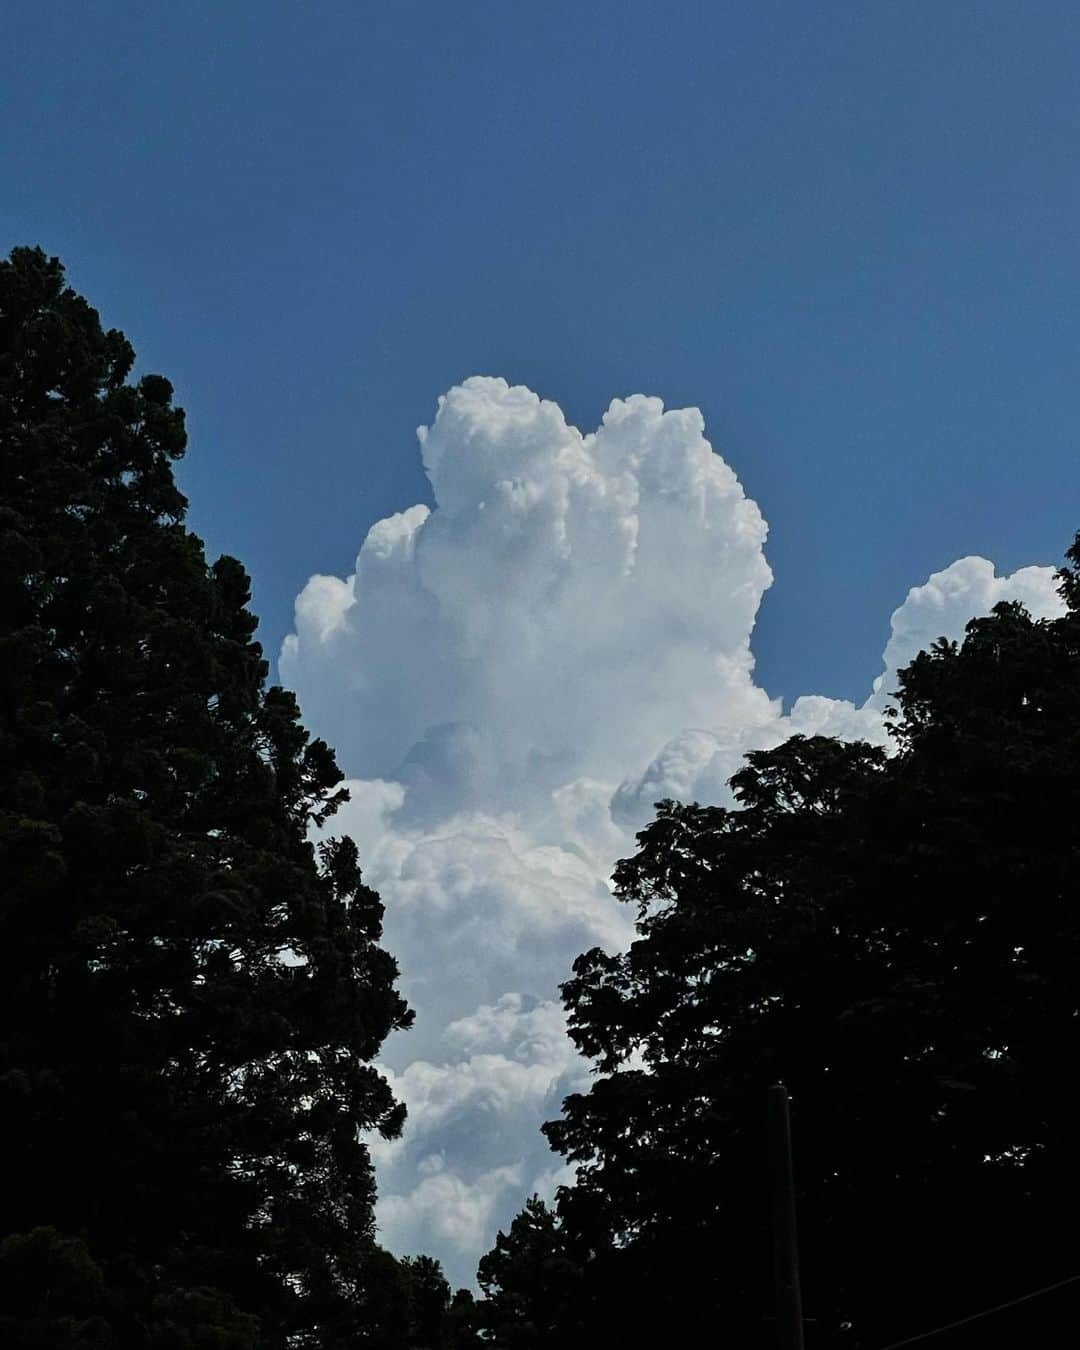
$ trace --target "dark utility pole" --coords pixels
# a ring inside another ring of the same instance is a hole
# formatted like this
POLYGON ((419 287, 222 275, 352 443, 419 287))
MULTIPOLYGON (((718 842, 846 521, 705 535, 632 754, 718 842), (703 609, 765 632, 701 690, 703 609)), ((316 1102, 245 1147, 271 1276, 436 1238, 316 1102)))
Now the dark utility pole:
POLYGON ((789 1100, 787 1089, 781 1082, 768 1089, 768 1122, 772 1201, 777 1323, 781 1350, 804 1350, 803 1322, 799 1273, 789 1100))

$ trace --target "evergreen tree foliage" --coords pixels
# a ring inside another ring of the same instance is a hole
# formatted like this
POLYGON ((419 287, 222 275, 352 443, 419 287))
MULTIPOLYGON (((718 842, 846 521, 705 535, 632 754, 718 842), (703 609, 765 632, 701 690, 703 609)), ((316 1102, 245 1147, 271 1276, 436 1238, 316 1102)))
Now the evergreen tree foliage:
MULTIPOLYGON (((902 673, 893 723, 896 753, 824 738, 794 738, 774 751, 753 754, 733 782, 738 809, 664 803, 615 877, 619 897, 637 908, 637 939, 624 955, 586 952, 563 991, 573 1037, 597 1072, 590 1091, 567 1098, 562 1117, 544 1127, 554 1147, 579 1167, 577 1184, 560 1192, 554 1217, 530 1206, 482 1264, 496 1346, 647 1343, 655 1337, 744 1348, 775 1345, 765 1104, 769 1084, 784 1080, 791 1092, 808 1346, 882 1347, 1080 1273, 1073 1204, 1080 1188, 1080 1101, 1071 1074, 1080 1052, 1080 535, 1060 576, 1065 617, 1037 622, 1014 603, 970 624, 963 644, 939 642, 902 673)), ((1055 1343, 1080 1312, 1078 1283, 942 1335, 952 1347, 1055 1343)))
POLYGON ((587 1268, 590 1281, 597 1280, 597 1265, 584 1250, 574 1250, 569 1234, 553 1210, 535 1195, 513 1221, 509 1233, 499 1233, 495 1246, 481 1261, 477 1278, 485 1298, 478 1306, 476 1320, 492 1343, 508 1350, 534 1350, 558 1344, 577 1345, 584 1341, 590 1328, 585 1309, 589 1293, 582 1283, 587 1268))
POLYGON ((345 799, 332 751, 303 730, 292 694, 267 687, 245 572, 231 557, 207 565, 201 541, 184 526, 185 503, 171 472, 185 445, 184 419, 161 375, 131 379, 133 349, 65 284, 59 261, 23 247, 0 264, 0 952, 0 1113, 7 1141, 0 1160, 0 1279, 20 1297, 5 1304, 4 1345, 92 1347, 332 1347, 369 1343, 386 1263, 373 1242, 373 1170, 359 1131, 397 1135, 405 1113, 371 1062, 388 1032, 410 1023, 391 957, 379 947, 381 902, 362 882, 355 845, 345 837, 312 848, 307 834, 345 799))

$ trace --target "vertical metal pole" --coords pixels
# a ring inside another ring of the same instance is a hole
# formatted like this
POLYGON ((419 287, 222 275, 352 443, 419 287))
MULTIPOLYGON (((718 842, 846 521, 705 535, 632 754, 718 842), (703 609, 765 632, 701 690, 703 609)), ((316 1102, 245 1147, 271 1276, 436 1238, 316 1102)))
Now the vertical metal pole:
POLYGON ((804 1350, 803 1323, 799 1269, 789 1099, 785 1085, 779 1082, 768 1089, 768 1122, 772 1201, 777 1323, 781 1350, 804 1350))

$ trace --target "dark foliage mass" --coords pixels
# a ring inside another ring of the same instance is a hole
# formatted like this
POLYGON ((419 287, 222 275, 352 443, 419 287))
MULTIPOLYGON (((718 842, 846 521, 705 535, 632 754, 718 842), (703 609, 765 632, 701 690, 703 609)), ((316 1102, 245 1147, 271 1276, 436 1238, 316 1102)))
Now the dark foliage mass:
POLYGON ((152 374, 132 382, 133 349, 66 285, 60 264, 36 249, 16 249, 0 266, 0 953, 0 1112, 6 1141, 0 1159, 0 1341, 4 1346, 185 1349, 442 1345, 451 1296, 434 1261, 398 1262, 374 1244, 372 1168, 359 1131, 397 1135, 405 1113, 371 1063, 387 1033, 410 1023, 391 958, 379 945, 382 904, 361 878, 355 845, 345 837, 311 848, 308 825, 325 821, 344 797, 332 751, 303 730, 292 694, 268 687, 244 570, 230 557, 208 565, 199 539, 187 529, 171 465, 185 450, 184 419, 167 380, 152 374))
MULTIPOLYGON (((1080 1183, 1080 1095, 1073 1080, 1080 1049, 1080 535, 1059 578, 1067 614, 1038 623, 1014 603, 970 624, 963 644, 939 643, 902 673, 893 724, 896 754, 822 738, 795 738, 771 752, 754 754, 733 781, 738 810, 666 802, 615 875, 619 897, 638 908, 637 939, 625 956, 593 950, 579 958, 563 991, 575 1042, 596 1068, 591 1090, 567 1099, 562 1117, 544 1127, 553 1147, 580 1166, 577 1184, 560 1192, 554 1212, 533 1201, 482 1262, 483 1317, 499 1347, 671 1342, 746 1347, 774 1345, 765 1118, 768 1085, 782 1079, 792 1090, 807 1346, 881 1347, 1080 1273, 1074 1209, 1080 1183)), ((952 1347, 1056 1343, 1080 1313, 1079 1283, 927 1341, 952 1347)))
MULTIPOLYGON (((963 644, 940 643, 902 672, 894 719, 895 753, 815 737, 753 755, 733 781, 737 809, 664 803, 616 874, 618 896, 637 908, 637 939, 626 954, 585 953, 564 988, 572 1035, 597 1074, 545 1131, 580 1172, 551 1208, 533 1199, 480 1265, 483 1302, 451 1293, 436 1261, 393 1257, 374 1241, 372 1171, 362 1132, 398 1133, 404 1114, 372 1063, 387 1033, 410 1023, 391 958, 379 945, 382 911, 348 838, 308 843, 344 797, 332 751, 303 731, 292 695, 267 685, 244 569, 229 557, 208 566, 171 472, 185 445, 184 421, 162 376, 130 380, 134 353, 65 282, 61 265, 38 250, 18 249, 0 267, 0 1006, 0 1344, 13 1350, 419 1350, 709 1344, 743 1350, 774 1344, 765 1116, 767 1086, 781 1079, 791 1088, 808 1346, 874 1350, 1080 1273, 1074 1219, 1080 1098, 1071 1079, 1080 1048, 1080 535, 1060 576, 1065 617, 1037 622, 1014 604, 970 624, 963 644)), ((1080 1313, 1079 1283, 942 1334, 943 1347, 1058 1343, 1080 1313)))

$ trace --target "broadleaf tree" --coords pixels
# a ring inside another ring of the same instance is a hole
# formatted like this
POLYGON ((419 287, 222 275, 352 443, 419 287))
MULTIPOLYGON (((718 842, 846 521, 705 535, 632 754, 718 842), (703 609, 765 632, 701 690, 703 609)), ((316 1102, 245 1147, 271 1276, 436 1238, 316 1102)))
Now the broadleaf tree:
POLYGON ((1080 1039, 1080 535, 1059 578, 1065 614, 1039 622, 1014 603, 970 623, 963 643, 938 642, 901 673, 892 723, 894 752, 815 736, 752 755, 733 781, 736 808, 665 802, 614 875, 618 897, 637 908, 637 938, 625 953, 586 952, 563 989, 571 1033, 596 1076, 545 1129, 553 1146, 578 1167, 577 1183, 560 1191, 552 1223, 525 1228, 527 1210, 481 1266, 494 1345, 530 1344, 521 1330, 549 1318, 543 1344, 643 1343, 642 1338, 745 1347, 775 1345, 765 1100, 770 1083, 786 1082, 792 1106, 808 1346, 880 1347, 1021 1298, 1015 1305, 955 1328, 940 1342, 951 1347, 1046 1343, 1080 1314, 1080 1282, 1024 1297, 1080 1273, 1073 1209, 1080 1186, 1080 1100, 1072 1080, 1080 1039), (549 1273, 568 1261, 554 1288, 536 1279, 538 1246, 549 1273))

